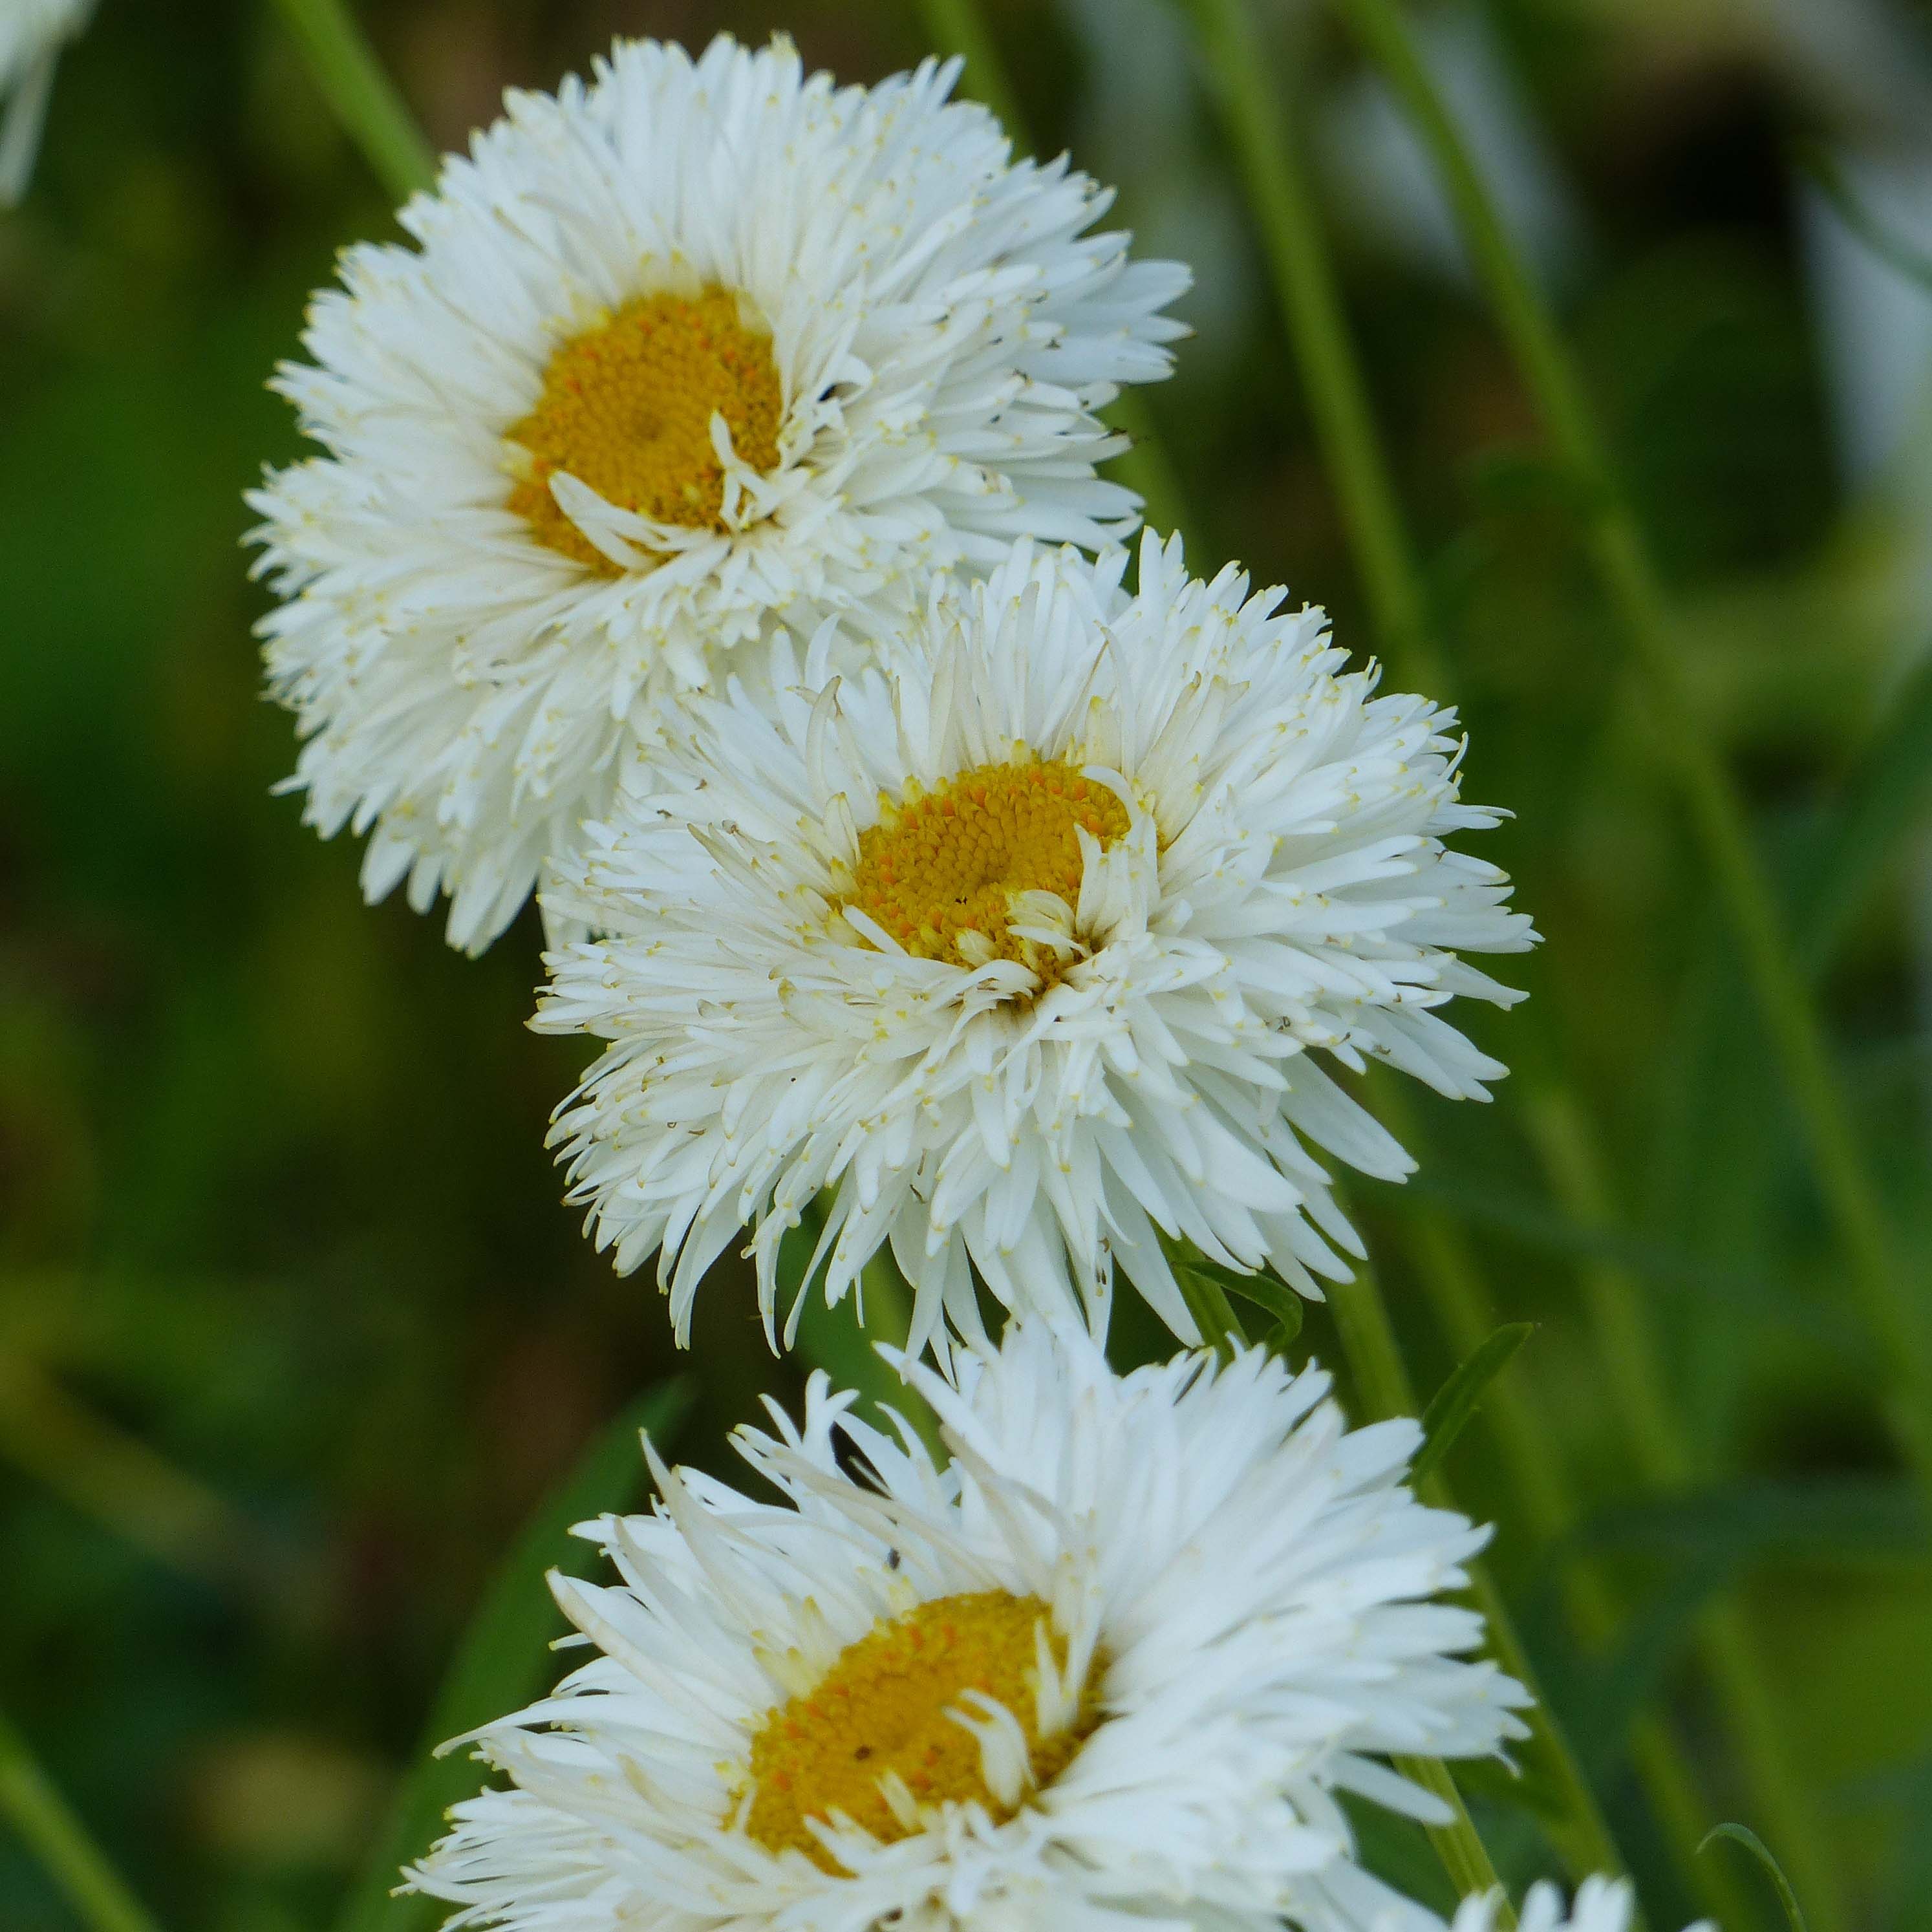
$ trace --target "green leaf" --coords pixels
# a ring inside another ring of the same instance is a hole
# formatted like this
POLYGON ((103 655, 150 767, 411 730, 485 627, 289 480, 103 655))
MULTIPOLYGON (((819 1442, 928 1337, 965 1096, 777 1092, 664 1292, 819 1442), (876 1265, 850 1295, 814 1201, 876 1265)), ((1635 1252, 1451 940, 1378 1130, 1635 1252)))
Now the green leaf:
POLYGON ((1210 1259, 1186 1238, 1161 1236, 1162 1248, 1181 1292, 1208 1343, 1225 1354, 1245 1344, 1247 1335, 1228 1298, 1236 1297, 1274 1318, 1262 1342, 1270 1353, 1286 1358, 1300 1334, 1305 1314, 1304 1300, 1270 1270, 1245 1273, 1210 1259))
POLYGON ((1300 1334, 1306 1306, 1302 1298, 1270 1271, 1246 1275, 1223 1268, 1214 1269, 1214 1277, 1226 1292, 1237 1295, 1274 1317, 1276 1327, 1288 1329, 1290 1340, 1300 1334))
POLYGON ((434 1922, 443 1908, 422 1897, 392 1898, 402 1865, 428 1848, 451 1804, 476 1791, 482 1779, 466 1753, 434 1757, 437 1745, 528 1702, 549 1687, 555 1674, 549 1648, 564 1627, 544 1580, 552 1568, 579 1574, 592 1558, 590 1546, 568 1533, 574 1525, 630 1504, 638 1493, 645 1469, 638 1441, 642 1431, 661 1447, 676 1434, 693 1401, 692 1384, 683 1380, 660 1384, 628 1406, 592 1444, 580 1461, 533 1511, 464 1631, 439 1690, 411 1769, 395 1799, 379 1849, 337 1921, 338 1932, 401 1932, 434 1922))
POLYGON ((1438 1465, 1477 1410, 1490 1385, 1534 1332, 1533 1323, 1511 1323, 1498 1327, 1444 1382, 1430 1403, 1422 1420, 1424 1440, 1412 1467, 1411 1486, 1417 1488, 1438 1465))
POLYGON ((1270 1354, 1285 1360, 1288 1358, 1300 1336, 1304 1323, 1298 1298, 1292 1316, 1273 1324, 1263 1338, 1263 1344, 1270 1354))
POLYGON ((1806 1920, 1795 1892, 1778 1861, 1754 1833, 1741 1824, 1727 1822, 1715 1827, 1700 1841, 1698 1849, 1700 1854, 1720 1838, 1729 1839, 1747 1848, 1770 1876, 1775 1886, 1791 1932, 1807 1932, 1806 1920))
POLYGON ((1226 1359, 1246 1343, 1246 1333, 1219 1281, 1201 1269, 1183 1263, 1172 1266, 1172 1271, 1184 1299, 1201 1333, 1203 1343, 1226 1359))
POLYGON ((1246 1344, 1246 1332, 1228 1300, 1229 1290, 1241 1293, 1246 1278, 1205 1257, 1190 1240, 1162 1233, 1159 1235, 1162 1249, 1185 1303, 1198 1327, 1204 1344, 1226 1358, 1246 1344))

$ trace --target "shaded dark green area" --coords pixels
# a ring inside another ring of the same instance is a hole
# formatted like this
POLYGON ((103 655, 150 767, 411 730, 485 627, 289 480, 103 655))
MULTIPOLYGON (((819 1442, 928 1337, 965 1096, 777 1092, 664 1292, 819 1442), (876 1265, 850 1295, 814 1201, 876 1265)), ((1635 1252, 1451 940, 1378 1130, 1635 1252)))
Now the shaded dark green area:
MULTIPOLYGON (((700 1300, 697 1348, 680 1358, 648 1282, 618 1281, 582 1240, 542 1147, 581 1054, 525 1031, 538 937, 526 921, 479 963, 443 948, 436 922, 359 904, 352 847, 320 845, 271 792, 292 758, 288 722, 260 700, 241 492, 298 447, 286 410, 262 387, 344 241, 394 232, 269 11, 224 0, 111 1, 63 68, 40 176, 28 204, 0 220, 0 1700, 140 1892, 170 1925, 258 1932, 329 1922, 377 1843, 466 1624, 538 1504, 646 1389, 680 1372, 695 1398, 680 1453, 719 1469, 725 1432, 769 1390, 790 1399, 800 1372, 769 1355, 736 1263, 700 1300)), ((1480 308, 1356 220, 1346 170, 1324 179, 1379 417, 1424 542, 1431 590, 1472 739, 1469 794, 1516 815, 1480 846, 1515 875, 1544 950, 1502 975, 1534 995, 1472 1030, 1522 1076, 1485 1109, 1413 1098, 1421 1175, 1354 1194, 1426 1397, 1464 1353, 1432 1314, 1418 1269, 1432 1220, 1468 1243, 1501 1317, 1536 1330, 1501 1372, 1528 1390, 1586 1520, 1556 1547, 1511 1527, 1490 1396, 1446 1466, 1465 1498, 1504 1522, 1494 1559, 1566 1723, 1639 1859, 1661 1923, 1690 1906, 1629 1774, 1634 1713, 1666 1709, 1688 1736, 1714 1809, 1750 1826, 1749 1796, 1690 1666, 1697 1611, 1725 1588, 1739 1594, 1774 1666, 1797 1761, 1821 1797, 1862 1924, 1932 1927, 1932 1558, 1875 1411, 1877 1366, 1809 1179, 1748 994, 1520 389, 1480 308), (1587 1270, 1620 1266, 1640 1286, 1695 1454, 1696 1480, 1670 1496, 1648 1492, 1588 1339, 1587 1270), (1552 1188, 1526 1093, 1553 1087, 1588 1121, 1604 1154, 1610 1220, 1586 1226, 1552 1188), (1625 1610, 1616 1642, 1580 1642, 1557 1586, 1580 1550, 1601 1558, 1625 1610)), ((1676 598, 1681 645, 1710 730, 1748 788, 1913 1280, 1932 1282, 1925 524, 1871 491, 1851 491, 1832 445, 1815 292, 1807 285, 1790 143, 1835 132, 1804 75, 1766 38, 1646 10, 1496 9, 1499 38, 1574 200, 1584 240, 1562 287, 1565 317, 1676 598)), ((1156 426, 1210 546, 1334 613, 1342 640, 1372 646, 1351 558, 1211 118, 1184 62, 1136 95, 1094 22, 1106 11, 1008 2, 987 10, 1042 143, 1123 182, 1121 210, 1155 247, 1190 255, 1203 274, 1180 375, 1152 399, 1156 426)), ((383 52, 439 144, 459 142, 506 84, 549 86, 620 28, 752 38, 788 26, 809 61, 869 80, 922 52, 914 9, 415 0, 368 10, 383 52)), ((74 1922, 20 1846, 0 1833, 0 1924, 62 1932, 74 1922)), ((1547 1864, 1504 1777, 1480 1781, 1476 1807, 1513 1876, 1547 1864)), ((1344 44, 1308 28, 1306 118, 1356 84, 1344 44)), ((1436 1883, 1418 1838, 1376 1840, 1390 1874, 1436 1883)), ((1324 1312, 1312 1310, 1292 1348, 1335 1353, 1324 1312)), ((1156 1348, 1144 1317, 1123 1306, 1124 1354, 1156 1348)))

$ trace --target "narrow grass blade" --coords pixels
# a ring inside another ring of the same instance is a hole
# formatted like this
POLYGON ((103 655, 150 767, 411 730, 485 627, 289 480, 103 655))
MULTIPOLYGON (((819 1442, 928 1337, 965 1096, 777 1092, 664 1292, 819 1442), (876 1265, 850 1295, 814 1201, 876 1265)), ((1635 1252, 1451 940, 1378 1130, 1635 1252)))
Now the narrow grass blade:
POLYGON ((434 180, 434 153, 389 76, 371 52, 346 0, 275 0, 275 4, 300 48, 320 91, 344 128, 393 197, 400 202, 434 180))
POLYGON ((1302 1298, 1270 1271, 1246 1275, 1232 1270, 1216 1269, 1214 1274, 1226 1292, 1256 1306, 1274 1318, 1274 1334, 1284 1334, 1290 1342, 1299 1336, 1306 1306, 1302 1298))
POLYGON ((1744 1846, 1759 1862, 1774 1882, 1791 1932, 1808 1932, 1805 1917, 1796 1893, 1776 1858, 1754 1832, 1740 1824, 1728 1822, 1718 1826, 1707 1835, 1699 1848, 1701 1852, 1718 1839, 1728 1839, 1744 1846))
POLYGON ((963 92, 983 103, 1003 124, 1018 151, 1027 147, 1024 122, 1009 74, 985 22, 972 0, 917 0, 917 8, 928 38, 943 51, 958 56, 964 62, 963 92))
POLYGON ((434 1922, 443 1909, 425 1898, 391 1897, 402 1865, 428 1847, 448 1807, 479 1786, 479 1772, 466 1754, 433 1756, 439 1744, 516 1708, 542 1692, 556 1673, 548 1647, 563 1629, 545 1579, 553 1568, 578 1572, 587 1567, 591 1550, 568 1534, 573 1525, 630 1504, 644 1480, 638 1436, 646 1432, 661 1448, 673 1437, 688 1412, 694 1391, 680 1380, 656 1387, 625 1408, 531 1516, 464 1632, 434 1704, 414 1763, 395 1802, 376 1855, 337 1922, 337 1932, 404 1932, 434 1922))
POLYGON ((1180 0, 1195 26, 1207 76, 1241 176, 1309 407, 1320 438, 1384 656, 1406 685, 1438 691, 1444 683, 1435 642, 1426 623, 1422 582, 1373 418, 1362 369, 1355 354, 1294 115, 1298 105, 1274 70, 1249 0, 1180 0))
POLYGON ((93 1932, 155 1932, 154 1924, 40 1766, 23 1738, 4 1715, 0 1714, 0 1818, 16 1831, 69 1901, 78 1917, 93 1932))
POLYGON ((1752 1564, 1826 1566, 1840 1570, 1922 1565, 1932 1531, 1915 1486, 1896 1477, 1848 1477, 1792 1482, 1762 1481, 1655 1498, 1598 1512, 1580 1532, 1581 1540, 1593 1548, 1687 1558, 1714 1555, 1738 1569, 1752 1564))
MULTIPOLYGON (((1413 38, 1400 0, 1337 0, 1337 8, 1386 78, 1430 157, 1474 268, 1556 454, 1593 509, 1583 520, 1584 542, 1649 693, 1652 714, 1696 842, 1730 921, 1790 1099, 1804 1129, 1814 1178, 1833 1222, 1863 1314, 1888 1356, 1892 1383, 1886 1418, 1918 1478, 1932 1496, 1932 1325, 1894 1253, 1888 1214, 1839 1076, 1822 1019, 1795 958, 1737 784, 1702 724, 1688 688, 1681 646, 1641 524, 1616 472, 1576 364, 1413 38)), ((1837 1925, 1842 1916, 1829 1901, 1820 1900, 1821 1918, 1837 1925)))
POLYGON ((1506 1324, 1498 1328, 1450 1375, 1431 1400, 1422 1419, 1424 1440, 1412 1467, 1411 1486, 1418 1485, 1442 1463, 1451 1446, 1477 1412, 1488 1388, 1535 1330, 1533 1323, 1506 1324))
POLYGON ((27 1357, 0 1347, 0 1456, 27 1471, 76 1509, 177 1573, 225 1588, 250 1564, 266 1568, 260 1532, 220 1495, 175 1467, 142 1442, 73 1396, 27 1357))

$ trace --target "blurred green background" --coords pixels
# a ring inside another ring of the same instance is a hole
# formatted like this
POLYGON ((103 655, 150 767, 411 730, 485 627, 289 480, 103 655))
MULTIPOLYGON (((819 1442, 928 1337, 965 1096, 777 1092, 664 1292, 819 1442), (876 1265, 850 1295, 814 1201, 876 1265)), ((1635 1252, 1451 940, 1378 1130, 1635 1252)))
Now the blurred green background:
MULTIPOLYGON (((722 1468, 724 1432, 800 1371, 767 1355, 735 1262, 701 1299, 697 1349, 680 1360, 645 1278, 621 1282, 582 1240, 542 1147, 583 1054, 527 1033, 539 941, 527 919, 479 964, 396 903, 366 910, 356 888, 358 851, 309 836, 271 787, 292 761, 287 719, 265 705, 239 494, 264 464, 297 453, 288 412, 262 386, 292 351, 305 296, 356 238, 395 233, 386 198, 330 118, 280 26, 242 0, 112 1, 64 61, 34 190, 0 226, 0 1702, 151 1907, 172 1927, 251 1932, 326 1924, 380 1841, 440 1678, 520 1523, 641 1389, 682 1372, 696 1406, 677 1439, 685 1458, 722 1468)), ((1666 1924, 1694 1904, 1629 1772, 1630 1714, 1666 1712, 1688 1740, 1714 1820, 1752 1817, 1750 1792, 1688 1649, 1696 1612, 1718 1592, 1742 1600, 1850 1894, 1851 1922, 1932 1928, 1932 1568, 1922 1520, 1880 1425, 1880 1378, 1712 891, 1584 559, 1574 506, 1399 116, 1319 11, 1258 8, 1315 169, 1381 426, 1422 544, 1432 618, 1472 727, 1467 790, 1518 815, 1480 843, 1516 880, 1547 944, 1507 965, 1532 1006, 1472 1028, 1520 1071, 1492 1108, 1410 1097, 1421 1176, 1354 1193, 1425 1394, 1460 1352, 1420 1286, 1444 1247, 1474 1263, 1498 1311, 1540 1324, 1509 1374, 1571 1473, 1580 1520, 1552 1539, 1524 1516, 1479 1426, 1452 1472, 1466 1502, 1504 1521, 1495 1559, 1556 1703, 1666 1924), (1660 1495, 1608 1398, 1592 1309, 1640 1301, 1658 1336, 1670 1403, 1693 1451, 1676 1493, 1660 1495), (1620 1621, 1606 1642, 1564 1594, 1579 1561, 1601 1560, 1620 1621)), ((1862 1135, 1886 1192, 1909 1278, 1932 1278, 1932 11, 1876 0, 1497 0, 1419 11, 1432 62, 1580 355, 1661 566, 1701 722, 1724 748, 1814 966, 1862 1135), (1807 172, 1828 156, 1877 238, 1858 233, 1807 172)), ((1166 0, 1008 0, 986 14, 1042 147, 1120 186, 1120 213, 1147 250, 1192 262, 1194 338, 1153 400, 1154 427, 1186 493, 1196 561, 1244 560, 1333 612, 1342 641, 1375 640, 1323 463, 1215 113, 1166 0)), ((621 32, 791 32, 810 64, 869 80, 924 52, 920 16, 892 0, 790 6, 391 0, 365 11, 390 67, 440 146, 488 118, 502 87, 551 86, 621 32)), ((38 1932, 76 1922, 14 1837, 0 1828, 0 1924, 38 1932)), ((1493 1780, 1480 1812, 1513 1876, 1550 1868, 1493 1780)), ((1336 1353, 1316 1310, 1304 1346, 1336 1353)))

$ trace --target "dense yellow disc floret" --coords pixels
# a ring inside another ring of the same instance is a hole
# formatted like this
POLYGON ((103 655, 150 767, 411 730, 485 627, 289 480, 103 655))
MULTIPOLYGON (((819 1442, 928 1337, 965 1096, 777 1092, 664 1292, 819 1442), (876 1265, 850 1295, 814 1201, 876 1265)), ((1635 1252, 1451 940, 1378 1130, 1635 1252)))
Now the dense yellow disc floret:
POLYGON ((1044 891, 1077 906, 1083 865, 1077 829, 1085 829, 1105 849, 1129 830, 1129 812, 1116 794, 1062 760, 986 764, 965 770, 927 793, 910 792, 902 803, 884 803, 880 822, 861 833, 852 886, 838 903, 860 908, 911 954, 976 968, 995 956, 1018 961, 1048 978, 1057 976, 1052 954, 1012 932, 1013 898, 1025 891, 1044 891))
POLYGON ((710 431, 714 411, 730 425, 735 453, 754 471, 775 469, 784 401, 768 336, 748 326, 735 293, 713 286, 692 298, 662 293, 629 301, 599 325, 565 342, 551 356, 537 406, 506 434, 525 454, 508 503, 547 546, 608 574, 617 567, 587 541, 554 502, 548 483, 553 473, 566 471, 614 504, 659 521, 695 528, 722 528, 724 479, 710 431))
MULTIPOLYGON (((769 1850, 799 1849, 828 1873, 842 1870, 805 1821, 841 1813, 885 1844, 917 1829, 897 1815, 880 1789, 881 1778, 896 1776, 916 1805, 976 1800, 997 1822, 1012 1816, 1018 1805, 1000 1802, 986 1786, 977 1738, 946 1713, 955 1708, 983 1718, 961 1698, 976 1689, 1006 1707, 1024 1731, 1034 1787, 1046 1786, 1064 1770, 1098 1720, 1091 1690, 1082 1694, 1073 1724, 1043 1739, 1038 1732, 1036 1632, 1045 1624, 1056 1666, 1064 1669, 1066 1654, 1041 1599, 995 1590, 935 1598, 874 1628, 842 1652, 814 1689, 774 1709, 752 1742, 749 1768, 754 1792, 745 1828, 769 1850)), ((1089 1687, 1101 1676, 1104 1661, 1097 1656, 1087 1675, 1089 1687)))

